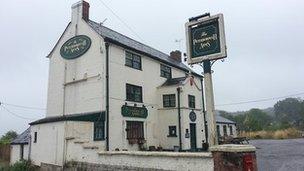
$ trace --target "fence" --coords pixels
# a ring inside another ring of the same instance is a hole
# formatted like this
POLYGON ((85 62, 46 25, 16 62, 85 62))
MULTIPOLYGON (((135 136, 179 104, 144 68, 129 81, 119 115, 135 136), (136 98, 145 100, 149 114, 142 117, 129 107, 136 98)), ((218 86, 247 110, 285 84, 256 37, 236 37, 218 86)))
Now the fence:
POLYGON ((5 145, 7 144, 4 145, 0 145, 0 160, 5 161, 10 161, 10 145, 9 144, 5 145))

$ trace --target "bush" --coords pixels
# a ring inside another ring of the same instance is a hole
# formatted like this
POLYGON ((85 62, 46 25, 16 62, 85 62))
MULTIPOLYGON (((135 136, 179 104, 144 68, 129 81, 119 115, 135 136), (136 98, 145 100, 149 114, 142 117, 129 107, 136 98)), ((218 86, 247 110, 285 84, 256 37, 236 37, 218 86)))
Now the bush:
POLYGON ((10 166, 1 167, 0 165, 0 171, 36 171, 37 169, 37 167, 32 164, 31 161, 22 160, 22 161, 17 162, 14 164, 10 166))

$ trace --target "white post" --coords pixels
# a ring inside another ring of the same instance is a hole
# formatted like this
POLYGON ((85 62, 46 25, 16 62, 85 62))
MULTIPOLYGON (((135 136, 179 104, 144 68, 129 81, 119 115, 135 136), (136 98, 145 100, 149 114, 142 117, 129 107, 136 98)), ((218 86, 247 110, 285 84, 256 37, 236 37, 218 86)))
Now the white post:
POLYGON ((206 115, 208 127, 208 134, 209 146, 213 146, 218 144, 218 142, 216 130, 216 123, 215 114, 214 99, 213 88, 211 70, 211 63, 209 59, 208 61, 204 61, 204 83, 205 87, 206 111, 206 115))

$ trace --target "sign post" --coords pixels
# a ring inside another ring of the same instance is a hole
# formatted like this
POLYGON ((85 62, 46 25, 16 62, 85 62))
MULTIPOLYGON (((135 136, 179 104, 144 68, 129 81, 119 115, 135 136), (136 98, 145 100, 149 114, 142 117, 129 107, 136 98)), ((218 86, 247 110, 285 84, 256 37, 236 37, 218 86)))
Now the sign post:
POLYGON ((189 21, 185 25, 186 29, 187 49, 188 59, 188 64, 199 64, 203 63, 204 75, 204 82, 206 105, 206 115, 208 126, 208 135, 209 145, 213 146, 218 144, 218 140, 216 130, 215 110, 214 103, 214 99, 212 79, 211 61, 227 57, 224 27, 223 15, 219 14, 212 16, 208 13, 197 17, 190 18, 189 21))

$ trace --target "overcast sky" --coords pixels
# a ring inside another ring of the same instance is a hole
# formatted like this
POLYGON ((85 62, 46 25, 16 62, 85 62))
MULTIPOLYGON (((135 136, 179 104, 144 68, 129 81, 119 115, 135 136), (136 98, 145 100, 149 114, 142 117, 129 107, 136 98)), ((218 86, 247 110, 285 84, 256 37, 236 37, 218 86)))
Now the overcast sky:
MULTIPOLYGON (((212 14, 223 13, 225 19, 226 39, 228 50, 228 57, 224 62, 218 61, 213 66, 213 79, 216 108, 229 111, 247 110, 251 108, 265 108, 273 106, 277 99, 261 102, 221 106, 225 104, 276 97, 304 92, 304 81, 303 77, 304 71, 303 45, 304 35, 304 1, 298 0, 255 0, 250 1, 240 0, 236 1, 194 0, 173 1, 155 0, 148 1, 138 0, 102 0, 119 16, 141 37, 139 38, 120 21, 98 0, 90 0, 90 18, 95 21, 100 22, 107 19, 104 25, 140 41, 142 39, 144 43, 166 53, 178 49, 185 51, 185 43, 184 24, 188 18, 207 12, 212 14), (182 39, 181 43, 175 43, 176 39, 182 39)), ((42 108, 46 108, 46 103, 48 72, 48 60, 46 56, 51 50, 66 26, 70 20, 71 12, 71 5, 78 1, 47 0, 10 0, 1 2, 0 11, 0 101, 5 103, 42 108)), ((20 133, 28 127, 28 122, 45 116, 45 110, 32 110, 4 105, 11 113, 0 107, 0 135, 11 129, 20 133), (12 113, 28 118, 33 118, 28 120, 16 117, 12 113)))

